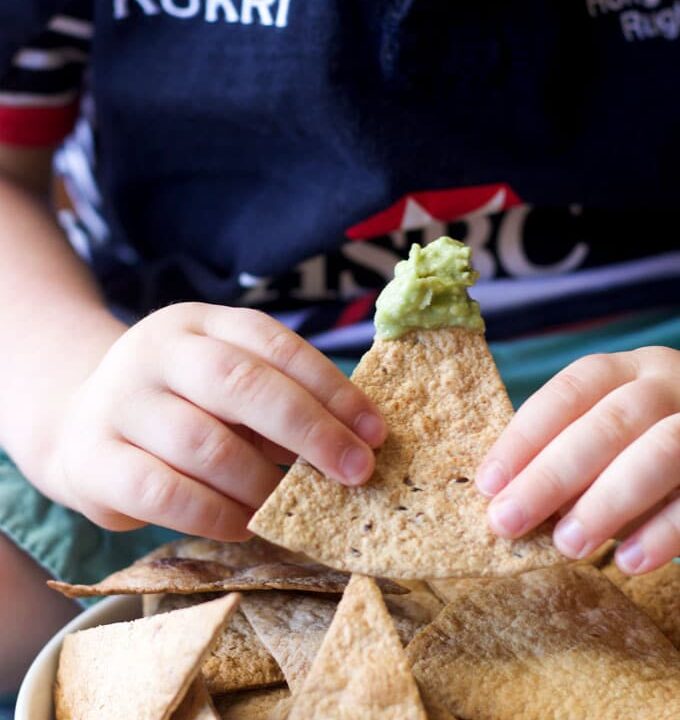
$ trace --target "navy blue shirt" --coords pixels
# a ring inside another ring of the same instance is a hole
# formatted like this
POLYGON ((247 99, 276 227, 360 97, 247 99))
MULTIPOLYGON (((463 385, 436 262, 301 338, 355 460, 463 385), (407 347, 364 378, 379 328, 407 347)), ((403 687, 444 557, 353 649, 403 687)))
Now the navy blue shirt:
POLYGON ((112 302, 135 316, 170 302, 189 299, 257 306, 276 314, 325 350, 354 352, 368 344, 374 297, 412 241, 426 242, 446 232, 473 245, 482 280, 477 290, 491 337, 506 337, 588 318, 679 302, 680 95, 675 71, 680 65, 680 10, 672 2, 592 0, 571 3, 408 0, 5 0, 0 11, 0 139, 23 144, 51 143, 79 107, 81 120, 59 159, 77 206, 63 218, 79 251, 92 263, 112 302))

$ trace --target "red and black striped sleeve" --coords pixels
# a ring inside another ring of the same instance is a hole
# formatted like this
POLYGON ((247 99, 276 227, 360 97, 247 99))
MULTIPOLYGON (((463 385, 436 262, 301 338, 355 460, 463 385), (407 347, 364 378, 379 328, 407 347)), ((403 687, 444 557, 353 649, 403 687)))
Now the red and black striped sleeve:
POLYGON ((84 71, 87 66, 93 30, 91 15, 91 0, 67 0, 47 2, 38 0, 4 0, 0 13, 0 143, 19 146, 35 147, 56 145, 70 132, 77 118, 84 71))

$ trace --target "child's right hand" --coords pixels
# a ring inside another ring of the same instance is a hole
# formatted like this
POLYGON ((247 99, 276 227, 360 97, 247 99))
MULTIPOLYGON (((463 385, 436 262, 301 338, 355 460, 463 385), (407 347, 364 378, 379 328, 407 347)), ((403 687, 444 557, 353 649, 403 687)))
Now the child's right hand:
POLYGON ((283 475, 276 463, 290 463, 298 453, 325 474, 347 485, 361 484, 371 475, 375 461, 371 449, 382 443, 387 429, 376 408, 331 362, 292 331, 258 311, 189 303, 170 306, 149 316, 123 334, 75 394, 66 411, 62 429, 48 464, 49 483, 56 483, 71 506, 107 529, 126 530, 152 523, 220 540, 238 540, 247 536, 246 524, 255 509, 259 507, 283 475))

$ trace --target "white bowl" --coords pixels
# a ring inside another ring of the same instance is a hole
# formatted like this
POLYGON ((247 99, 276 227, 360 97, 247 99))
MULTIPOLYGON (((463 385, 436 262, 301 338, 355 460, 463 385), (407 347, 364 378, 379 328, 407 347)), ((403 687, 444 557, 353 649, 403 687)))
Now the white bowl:
POLYGON ((65 635, 81 630, 101 625, 131 620, 141 616, 141 602, 139 596, 121 596, 107 598, 79 615, 52 638, 35 659, 26 675, 20 688, 15 711, 15 720, 54 720, 52 693, 60 650, 65 635))

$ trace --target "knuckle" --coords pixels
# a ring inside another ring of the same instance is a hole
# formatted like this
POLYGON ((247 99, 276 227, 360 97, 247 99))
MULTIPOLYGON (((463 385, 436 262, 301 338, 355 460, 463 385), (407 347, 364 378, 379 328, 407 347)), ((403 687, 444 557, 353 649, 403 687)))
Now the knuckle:
POLYGON ((648 412, 665 414, 668 415, 672 414, 677 407, 677 403, 673 392, 669 392, 668 383, 657 377, 653 376, 644 376, 635 380, 634 387, 637 402, 630 403, 625 407, 638 411, 641 407, 648 412))
POLYGON ((555 381, 562 377, 566 377, 566 383, 581 392, 586 391, 591 384, 620 371, 620 361, 616 360, 617 355, 606 353, 595 353, 579 358, 571 363, 555 377, 555 381))
POLYGON ((611 356, 606 353, 593 353, 589 355, 585 355, 582 357, 569 364, 566 369, 567 371, 571 370, 577 373, 594 368, 605 366, 609 364, 611 356))
POLYGON ((349 389, 343 384, 339 384, 333 386, 330 390, 325 404, 330 408, 341 411, 344 410, 348 412, 352 410, 358 411, 366 402, 362 403, 359 393, 354 387, 350 386, 349 389))
POLYGON ((564 371, 555 377, 552 382, 550 388, 552 393, 561 403, 569 405, 577 401, 586 394, 586 383, 579 373, 576 367, 564 371))
POLYGON ((563 501, 570 497, 572 493, 565 478, 561 476, 557 470, 547 465, 536 468, 532 474, 532 478, 537 486, 541 488, 541 494, 546 497, 551 499, 563 501))
POLYGON ((196 432, 188 438, 188 451, 192 459, 198 466, 201 471, 211 474, 223 468, 227 462, 233 459, 238 449, 236 438, 219 426, 212 425, 200 432, 196 432))
POLYGON ((593 429, 606 445, 613 447, 621 447, 629 437, 630 431, 630 419, 628 410, 625 404, 612 402, 603 406, 599 412, 593 429))
POLYGON ((679 351, 669 347, 668 346, 646 346, 633 350, 632 354, 643 369, 649 363, 666 363, 678 361, 679 351))
POLYGON ((304 348, 304 341, 298 336, 287 329, 281 329, 274 333, 269 339, 266 344, 267 356, 271 362, 284 372, 289 368, 300 355, 304 348))
POLYGON ((329 438, 333 433, 328 423, 323 418, 315 417, 309 417, 298 421, 301 423, 300 436, 300 452, 306 458, 308 456, 315 457, 323 454, 323 450, 327 446, 329 438))
POLYGON ((252 402, 256 400, 266 382, 265 378, 267 369, 263 363, 251 358, 246 358, 238 361, 222 369, 221 373, 227 393, 247 402, 252 402))
POLYGON ((144 518, 153 516, 162 517, 172 517, 175 513, 176 508, 185 506, 181 480, 177 474, 169 470, 157 469, 153 468, 137 475, 135 491, 140 512, 144 518))
POLYGON ((668 461, 673 464, 680 461, 680 413, 676 413, 659 421, 654 427, 652 431, 652 436, 655 442, 656 446, 655 450, 668 461))

